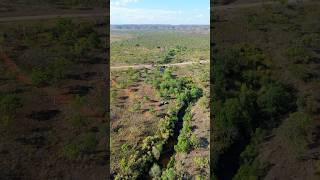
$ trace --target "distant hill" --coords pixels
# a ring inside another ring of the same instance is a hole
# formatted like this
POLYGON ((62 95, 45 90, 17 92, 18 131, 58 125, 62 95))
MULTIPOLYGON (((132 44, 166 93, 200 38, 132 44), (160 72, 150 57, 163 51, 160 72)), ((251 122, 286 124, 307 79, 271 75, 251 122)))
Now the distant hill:
POLYGON ((166 25, 162 24, 156 25, 151 25, 145 24, 141 25, 131 24, 127 24, 123 25, 111 25, 111 30, 148 30, 152 31, 163 30, 180 30, 185 31, 183 30, 200 31, 210 31, 210 26, 208 25, 166 25))

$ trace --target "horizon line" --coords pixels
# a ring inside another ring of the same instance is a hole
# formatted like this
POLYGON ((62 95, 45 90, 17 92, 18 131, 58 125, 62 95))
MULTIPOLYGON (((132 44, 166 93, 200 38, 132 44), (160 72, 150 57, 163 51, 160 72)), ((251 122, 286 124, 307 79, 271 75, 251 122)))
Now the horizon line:
POLYGON ((111 26, 114 25, 168 25, 175 26, 179 25, 177 26, 182 25, 201 25, 210 26, 210 24, 145 24, 141 23, 143 24, 131 23, 132 24, 128 23, 123 23, 125 24, 110 24, 111 26))

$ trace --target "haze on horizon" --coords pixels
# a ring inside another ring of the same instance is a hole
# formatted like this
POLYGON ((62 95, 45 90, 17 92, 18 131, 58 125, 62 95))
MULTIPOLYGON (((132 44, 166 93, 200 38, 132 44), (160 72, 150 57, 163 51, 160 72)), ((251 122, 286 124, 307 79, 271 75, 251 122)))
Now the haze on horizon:
POLYGON ((158 25, 210 25, 210 0, 161 0, 163 1, 155 0, 111 0, 110 5, 111 9, 110 10, 110 19, 112 25, 158 25))

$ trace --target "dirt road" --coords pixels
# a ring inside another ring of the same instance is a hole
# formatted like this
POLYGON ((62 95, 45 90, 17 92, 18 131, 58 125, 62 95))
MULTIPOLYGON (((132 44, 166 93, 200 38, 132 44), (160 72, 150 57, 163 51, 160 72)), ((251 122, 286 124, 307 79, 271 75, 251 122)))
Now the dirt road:
POLYGON ((182 66, 196 64, 207 64, 211 61, 207 60, 201 60, 203 61, 195 62, 187 62, 179 63, 167 64, 155 65, 153 66, 149 64, 130 65, 126 66, 110 66, 111 70, 123 70, 131 68, 135 69, 150 68, 158 66, 172 67, 175 66, 182 66))
POLYGON ((53 19, 60 18, 77 18, 94 17, 102 17, 107 16, 107 12, 105 13, 88 13, 70 14, 60 14, 46 15, 28 16, 24 16, 6 17, 0 17, 0 22, 5 22, 18 21, 35 20, 53 19))
POLYGON ((278 3, 279 2, 270 1, 266 1, 268 2, 258 2, 250 3, 236 4, 222 5, 218 5, 213 7, 214 10, 222 10, 233 9, 244 8, 248 8, 258 6, 266 5, 270 5, 278 3))

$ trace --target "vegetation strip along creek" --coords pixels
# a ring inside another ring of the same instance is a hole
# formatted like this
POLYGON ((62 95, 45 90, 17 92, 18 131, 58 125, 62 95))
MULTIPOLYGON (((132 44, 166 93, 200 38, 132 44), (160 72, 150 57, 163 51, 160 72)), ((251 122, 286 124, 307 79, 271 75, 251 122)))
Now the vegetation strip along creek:
POLYGON ((157 162, 165 169, 168 163, 169 163, 168 158, 170 159, 176 149, 175 147, 182 125, 184 115, 188 106, 202 96, 203 93, 201 88, 198 88, 190 78, 181 77, 177 78, 171 71, 170 68, 163 70, 159 68, 151 72, 147 78, 147 82, 151 83, 158 91, 161 97, 168 100, 172 100, 170 104, 173 105, 168 108, 167 115, 159 121, 159 131, 157 131, 155 135, 146 137, 143 142, 141 147, 128 157, 121 159, 120 164, 120 171, 116 173, 115 179, 137 179, 146 177, 151 167, 158 166, 157 162))

